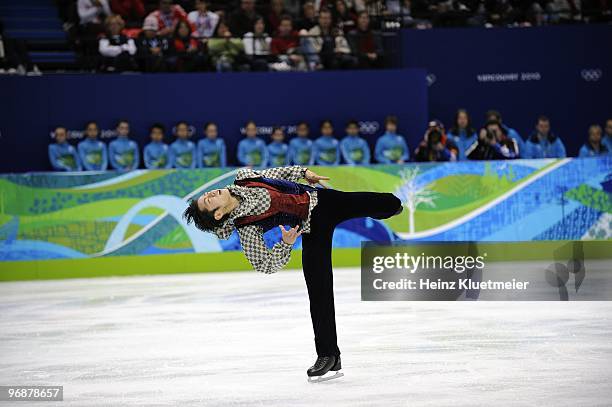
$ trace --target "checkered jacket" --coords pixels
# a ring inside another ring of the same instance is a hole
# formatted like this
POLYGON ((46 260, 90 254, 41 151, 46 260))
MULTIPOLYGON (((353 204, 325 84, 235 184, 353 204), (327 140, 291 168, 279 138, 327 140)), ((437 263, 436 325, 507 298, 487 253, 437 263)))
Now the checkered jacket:
MULTIPOLYGON (((263 237, 263 228, 258 225, 247 225, 237 229, 241 244, 248 260, 255 270, 268 274, 276 272, 284 267, 289 260, 293 245, 285 243, 282 239, 269 250, 265 244, 263 237)), ((268 192, 265 188, 255 187, 246 187, 233 184, 226 187, 235 196, 239 198, 240 202, 239 206, 230 213, 228 218, 223 225, 212 231, 219 239, 228 239, 235 228, 234 220, 243 216, 261 214, 269 208, 271 200, 268 192)), ((285 167, 279 167, 261 170, 254 170, 250 168, 246 168, 239 170, 236 176, 236 180, 259 177, 260 176, 297 182, 305 177, 306 167, 297 165, 285 167)), ((311 213, 317 202, 317 191, 308 191, 310 199, 308 215, 306 219, 302 221, 301 227, 302 233, 310 233, 310 225, 311 213)))

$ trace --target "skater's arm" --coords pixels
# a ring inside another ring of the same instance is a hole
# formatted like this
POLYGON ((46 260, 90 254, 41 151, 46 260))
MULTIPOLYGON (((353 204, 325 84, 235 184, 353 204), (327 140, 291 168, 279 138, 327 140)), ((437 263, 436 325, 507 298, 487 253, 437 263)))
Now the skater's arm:
POLYGON ((282 269, 289 260, 293 244, 287 244, 282 240, 274 245, 271 249, 268 249, 263 238, 263 230, 260 226, 254 225, 250 225, 244 227, 238 228, 238 232, 241 244, 248 261, 256 271, 268 274, 274 273, 282 269))
POLYGON ((277 167, 260 170, 255 170, 251 168, 244 168, 239 170, 236 176, 237 180, 248 178, 252 178, 261 176, 269 178, 286 180, 296 182, 304 178, 307 168, 299 165, 293 165, 295 166, 277 167))

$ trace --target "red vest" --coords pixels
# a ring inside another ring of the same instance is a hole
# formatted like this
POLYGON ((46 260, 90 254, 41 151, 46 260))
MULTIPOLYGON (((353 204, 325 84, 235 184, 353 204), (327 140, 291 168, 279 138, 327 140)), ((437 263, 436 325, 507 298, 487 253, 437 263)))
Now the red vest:
MULTIPOLYGON (((278 224, 284 220, 286 220, 298 218, 302 220, 306 219, 308 215, 310 200, 309 194, 305 191, 299 194, 286 193, 271 185, 261 182, 250 180, 242 180, 235 183, 239 185, 247 187, 259 187, 267 189, 271 197, 270 207, 263 213, 256 215, 248 215, 235 219, 234 224, 238 227, 254 223, 260 223, 264 220, 272 220, 273 216, 277 218, 276 222, 272 222, 278 224)), ((268 227, 263 228, 268 230, 268 227)))

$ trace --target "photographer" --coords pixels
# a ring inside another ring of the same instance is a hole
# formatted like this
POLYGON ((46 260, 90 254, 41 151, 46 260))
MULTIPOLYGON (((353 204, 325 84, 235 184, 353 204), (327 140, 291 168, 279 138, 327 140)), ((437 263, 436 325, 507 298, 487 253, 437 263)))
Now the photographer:
POLYGON ((490 120, 479 132, 478 140, 473 143, 466 151, 466 157, 471 160, 501 160, 519 158, 519 152, 517 143, 514 139, 510 138, 505 130, 498 121, 490 120))
POLYGON ((430 122, 423 141, 419 145, 415 151, 415 161, 420 162, 451 161, 457 161, 458 150, 457 146, 451 140, 447 139, 446 135, 444 131, 444 127, 441 122, 435 120, 430 122))

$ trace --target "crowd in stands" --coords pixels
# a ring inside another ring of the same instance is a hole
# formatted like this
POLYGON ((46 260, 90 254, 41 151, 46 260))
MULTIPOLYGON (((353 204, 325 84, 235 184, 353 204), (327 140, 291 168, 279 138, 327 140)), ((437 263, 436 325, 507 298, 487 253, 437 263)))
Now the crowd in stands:
POLYGON ((239 0, 218 1, 196 0, 57 0, 65 26, 79 51, 85 68, 107 71, 192 71, 297 70, 374 68, 384 66, 385 55, 381 33, 404 27, 426 28, 456 26, 534 26, 563 23, 612 21, 612 0, 546 0, 534 1, 500 0, 239 0))
MULTIPOLYGON (((533 132, 525 139, 503 121, 500 113, 493 110, 487 112, 485 124, 478 129, 474 128, 467 110, 459 109, 448 132, 439 120, 430 121, 422 140, 411 154, 405 137, 398 130, 398 118, 390 115, 385 120, 384 132, 376 141, 373 154, 367 141, 361 136, 359 123, 353 119, 346 123, 343 137, 337 138, 333 123, 329 120, 322 121, 316 138, 311 137, 313 133, 305 121, 296 126, 296 135, 287 142, 283 127, 274 127, 268 143, 259 136, 256 122, 248 121, 244 128, 244 137, 237 145, 236 160, 240 165, 258 168, 291 165, 352 165, 376 163, 399 164, 411 161, 424 162, 442 162, 468 160, 501 160, 521 158, 563 158, 567 155, 563 140, 552 131, 550 120, 544 116, 539 116, 533 132)), ((129 121, 120 120, 116 129, 117 137, 107 145, 99 139, 100 129, 96 122, 89 122, 86 126, 83 140, 75 147, 68 142, 66 127, 57 127, 54 132, 55 142, 49 146, 49 157, 52 167, 59 171, 97 171, 111 169, 127 171, 139 168, 141 155, 138 144, 130 138, 129 121)), ((173 128, 174 141, 170 144, 164 142, 166 131, 162 124, 153 124, 150 129, 150 141, 142 151, 144 167, 150 169, 223 167, 228 165, 226 144, 214 122, 208 122, 203 129, 203 137, 197 143, 191 140, 193 127, 181 120, 173 128)), ((603 130, 598 124, 590 125, 585 142, 579 152, 579 157, 591 157, 612 154, 612 119, 607 119, 603 130)))

